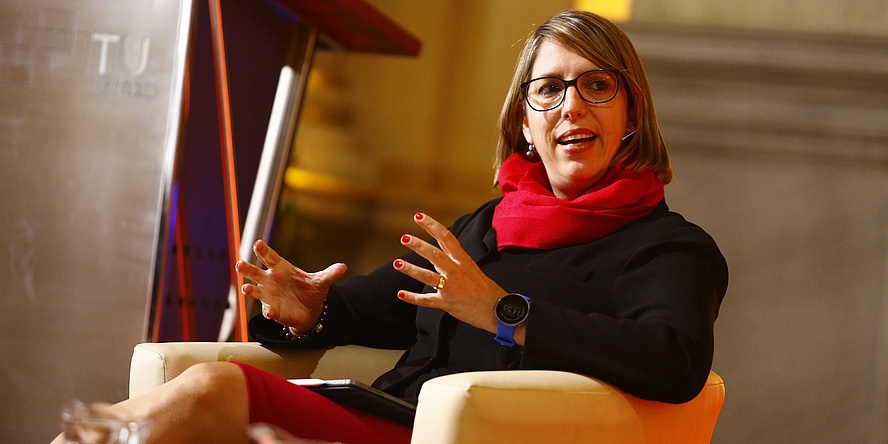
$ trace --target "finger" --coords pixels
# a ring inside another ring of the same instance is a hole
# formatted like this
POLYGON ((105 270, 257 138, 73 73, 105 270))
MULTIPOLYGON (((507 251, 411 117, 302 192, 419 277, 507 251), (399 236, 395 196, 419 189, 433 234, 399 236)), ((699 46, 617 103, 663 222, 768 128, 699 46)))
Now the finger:
POLYGON ((428 233, 438 241, 440 247, 447 255, 458 263, 471 259, 462 247, 454 234, 445 226, 433 218, 423 213, 417 212, 414 217, 415 222, 423 228, 428 233))
POLYGON ((305 272, 297 267, 290 265, 290 273, 287 278, 294 281, 298 287, 308 286, 321 292, 326 293, 335 282, 344 276, 348 269, 347 265, 343 263, 335 263, 320 271, 312 273, 305 272))
POLYGON ((434 271, 420 267, 397 258, 393 263, 393 267, 397 270, 410 277, 433 288, 438 284, 442 275, 434 271))
POLYGON ((456 265, 452 259, 442 250, 423 240, 406 234, 401 237, 401 243, 432 263, 436 270, 442 273, 452 272, 456 265))
POLYGON ((284 260, 279 254, 261 239, 255 242, 253 246, 253 250, 257 257, 269 268, 273 268, 284 260))
POLYGON ((276 320, 280 314, 276 308, 272 305, 261 301, 261 315, 267 319, 276 320))
POLYGON ((254 282, 261 283, 264 278, 265 274, 264 270, 254 265, 244 261, 238 261, 235 265, 235 271, 246 279, 254 282))
POLYGON ((435 293, 427 293, 423 294, 411 292, 404 290, 398 291, 398 298, 405 302, 418 306, 432 308, 442 308, 443 305, 441 297, 435 293))
POLYGON ((241 291, 244 296, 254 299, 258 300, 262 302, 264 298, 264 293, 261 288, 256 285, 251 284, 247 283, 241 287, 241 291))
POLYGON ((342 263, 336 263, 329 266, 316 274, 320 280, 323 287, 327 288, 345 275, 348 268, 346 264, 342 263))

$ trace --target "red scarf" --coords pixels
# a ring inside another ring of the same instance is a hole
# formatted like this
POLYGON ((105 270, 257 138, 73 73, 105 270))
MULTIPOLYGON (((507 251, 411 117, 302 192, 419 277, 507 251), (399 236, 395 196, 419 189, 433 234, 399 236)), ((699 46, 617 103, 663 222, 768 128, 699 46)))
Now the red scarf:
POLYGON ((494 210, 493 224, 497 237, 498 249, 519 248, 548 250, 583 244, 601 239, 632 222, 649 214, 664 197, 664 187, 652 171, 635 173, 619 165, 610 169, 588 192, 573 200, 566 200, 556 197, 550 189, 548 177, 543 162, 532 162, 517 153, 510 156, 501 167, 498 180, 504 197, 494 210))

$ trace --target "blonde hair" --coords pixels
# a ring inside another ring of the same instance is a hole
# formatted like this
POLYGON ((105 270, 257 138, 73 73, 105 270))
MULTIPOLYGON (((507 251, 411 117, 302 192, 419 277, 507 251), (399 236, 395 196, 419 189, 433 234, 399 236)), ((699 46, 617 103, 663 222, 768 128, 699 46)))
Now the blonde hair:
POLYGON ((652 170, 663 184, 667 184, 672 180, 673 174, 667 150, 659 128, 646 74, 636 50, 625 33, 609 21, 591 12, 572 10, 566 10, 554 16, 530 34, 518 59, 512 81, 499 118, 500 130, 495 167, 497 174, 503 161, 513 153, 526 151, 528 144, 523 135, 522 126, 526 108, 521 84, 530 79, 534 62, 542 43, 547 40, 560 44, 576 52, 594 63, 601 69, 621 71, 622 84, 627 91, 629 111, 628 121, 635 123, 635 133, 620 148, 614 157, 613 164, 623 163, 634 171, 652 170))

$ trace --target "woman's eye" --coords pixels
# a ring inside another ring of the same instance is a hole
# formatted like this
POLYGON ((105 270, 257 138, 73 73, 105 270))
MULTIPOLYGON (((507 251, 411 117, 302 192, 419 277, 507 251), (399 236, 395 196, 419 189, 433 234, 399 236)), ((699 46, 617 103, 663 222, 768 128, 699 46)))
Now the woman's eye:
POLYGON ((545 97, 556 96, 560 94, 563 88, 562 84, 559 82, 548 82, 543 84, 537 88, 537 94, 545 97))
POLYGON ((593 79, 584 83, 583 90, 594 92, 598 92, 607 91, 609 88, 609 84, 606 79, 593 79))

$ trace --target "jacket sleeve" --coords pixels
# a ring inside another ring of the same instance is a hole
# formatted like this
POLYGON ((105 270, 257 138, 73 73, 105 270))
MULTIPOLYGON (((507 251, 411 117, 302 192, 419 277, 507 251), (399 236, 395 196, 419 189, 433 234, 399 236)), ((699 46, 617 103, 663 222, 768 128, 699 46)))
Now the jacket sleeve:
POLYGON ((708 236, 704 242, 672 236, 648 244, 627 256, 611 289, 610 299, 615 316, 596 313, 584 314, 579 311, 542 302, 533 304, 527 323, 526 341, 521 367, 565 370, 589 375, 606 381, 642 398, 678 403, 690 400, 701 390, 708 376, 713 356, 713 326, 727 283, 727 266, 720 252, 708 236))

